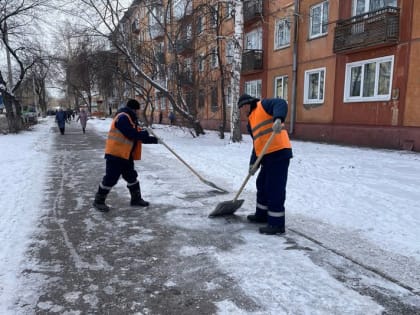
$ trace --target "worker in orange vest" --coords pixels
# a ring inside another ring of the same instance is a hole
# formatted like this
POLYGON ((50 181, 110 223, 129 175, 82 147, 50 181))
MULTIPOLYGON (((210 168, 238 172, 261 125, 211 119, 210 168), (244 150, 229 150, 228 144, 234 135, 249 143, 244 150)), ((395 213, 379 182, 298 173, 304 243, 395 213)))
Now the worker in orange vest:
POLYGON ((103 212, 107 212, 111 209, 105 203, 106 198, 112 187, 117 184, 121 175, 127 183, 127 188, 130 190, 131 198, 130 206, 146 207, 150 203, 142 199, 140 184, 137 178, 138 174, 134 167, 134 160, 141 160, 141 155, 142 143, 147 144, 155 144, 159 142, 157 138, 149 135, 148 130, 142 130, 139 126, 136 111, 140 109, 140 105, 135 99, 130 99, 125 106, 117 112, 111 124, 105 147, 106 173, 99 185, 93 204, 96 209, 103 212))
POLYGON ((286 197, 286 187, 288 174, 289 162, 293 155, 291 145, 287 131, 284 128, 284 122, 286 118, 288 110, 288 106, 286 101, 280 98, 262 99, 255 98, 247 94, 242 94, 239 99, 238 104, 239 109, 249 104, 248 123, 248 130, 253 140, 253 147, 250 162, 249 172, 253 175, 258 170, 252 167, 258 157, 271 134, 274 132, 275 135, 260 163, 260 170, 256 182, 257 192, 256 213, 246 217, 251 223, 268 223, 265 227, 258 228, 260 233, 271 235, 285 233, 285 209, 284 205, 286 197))

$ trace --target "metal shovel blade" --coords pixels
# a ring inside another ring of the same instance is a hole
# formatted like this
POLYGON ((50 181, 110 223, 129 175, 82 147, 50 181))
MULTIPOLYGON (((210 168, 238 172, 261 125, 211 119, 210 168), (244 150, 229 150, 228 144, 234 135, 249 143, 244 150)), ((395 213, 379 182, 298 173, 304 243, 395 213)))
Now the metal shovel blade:
POLYGON ((234 214, 235 211, 241 207, 244 201, 245 200, 234 200, 230 201, 225 201, 218 204, 213 212, 212 211, 209 215, 210 218, 213 217, 230 215, 234 214))

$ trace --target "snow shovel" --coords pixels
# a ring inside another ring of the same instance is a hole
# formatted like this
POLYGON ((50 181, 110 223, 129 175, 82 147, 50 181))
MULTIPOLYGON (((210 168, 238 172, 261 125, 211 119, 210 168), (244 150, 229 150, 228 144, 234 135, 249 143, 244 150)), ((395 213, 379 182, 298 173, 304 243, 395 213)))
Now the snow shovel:
POLYGON ((218 204, 215 209, 209 215, 210 218, 214 217, 230 215, 234 214, 235 211, 241 207, 244 201, 243 199, 238 200, 238 198, 247 183, 249 179, 259 166, 260 163, 275 135, 273 131, 269 138, 265 144, 262 151, 260 155, 249 172, 236 195, 233 200, 229 201, 225 201, 218 204))
POLYGON ((175 155, 175 157, 181 161, 187 168, 189 168, 192 173, 198 177, 201 181, 207 185, 216 189, 224 193, 229 193, 226 190, 219 187, 213 183, 205 179, 199 174, 185 161, 172 149, 160 138, 157 136, 151 128, 146 128, 148 132, 152 134, 154 137, 158 138, 160 143, 166 147, 171 153, 175 155))

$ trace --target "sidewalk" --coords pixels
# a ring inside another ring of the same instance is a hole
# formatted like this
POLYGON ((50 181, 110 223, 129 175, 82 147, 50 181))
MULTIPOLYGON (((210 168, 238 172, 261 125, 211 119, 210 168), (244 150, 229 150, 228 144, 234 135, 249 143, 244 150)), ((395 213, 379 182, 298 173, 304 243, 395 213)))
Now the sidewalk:
MULTIPOLYGON (((29 253, 31 260, 24 273, 27 284, 39 283, 39 292, 23 292, 18 301, 21 314, 179 314, 379 314, 384 311, 388 314, 420 314, 420 298, 418 293, 410 291, 399 283, 348 259, 338 251, 330 248, 292 227, 285 236, 277 237, 260 236, 255 232, 255 226, 247 223, 243 215, 225 219, 209 220, 207 216, 218 202, 229 199, 230 195, 220 195, 207 186, 195 184, 196 179, 178 161, 161 154, 150 145, 144 145, 142 161, 136 164, 143 195, 152 204, 147 209, 129 207, 129 193, 122 178, 106 200, 112 209, 109 213, 96 212, 91 206, 92 198, 104 173, 105 162, 103 158, 104 138, 88 128, 86 134, 82 134, 79 124, 71 122, 63 136, 53 130, 56 140, 51 153, 49 182, 44 204, 48 214, 41 219, 39 232, 34 239, 29 253), (276 261, 264 261, 265 268, 274 270, 275 277, 267 277, 266 271, 253 268, 272 251, 278 253, 276 261), (247 242, 260 244, 258 252, 248 251, 247 242), (313 264, 295 262, 300 255, 310 258, 313 264), (242 279, 238 278, 232 270, 243 268, 242 279), (185 218, 185 222, 173 222, 170 218, 185 218), (268 304, 264 296, 274 296, 268 304), (330 276, 339 281, 331 285, 330 276), (264 289, 254 283, 264 283, 264 289), (276 291, 280 283, 282 291, 276 291)), ((301 221, 302 227, 310 223, 301 221)))

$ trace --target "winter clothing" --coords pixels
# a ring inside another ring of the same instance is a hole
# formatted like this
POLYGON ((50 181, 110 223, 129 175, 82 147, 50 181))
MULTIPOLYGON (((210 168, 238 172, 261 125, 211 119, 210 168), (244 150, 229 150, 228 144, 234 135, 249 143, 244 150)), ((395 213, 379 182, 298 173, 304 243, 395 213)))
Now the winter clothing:
MULTIPOLYGON (((122 112, 118 112, 111 125, 110 129, 106 143, 105 152, 106 155, 116 156, 127 160, 131 158, 134 160, 141 160, 141 141, 136 141, 135 137, 131 139, 127 137, 116 127, 116 123, 118 123, 121 116, 126 116, 129 122, 133 129, 137 129, 135 122, 131 118, 129 114, 122 112)), ((147 131, 143 131, 143 133, 147 133, 147 131)))
POLYGON ((82 108, 77 119, 78 122, 80 119, 80 125, 81 123, 83 133, 85 133, 85 131, 87 123, 88 117, 87 112, 83 109, 82 108))
POLYGON ((173 125, 175 118, 175 114, 171 111, 168 116, 168 117, 170 121, 170 125, 173 125))
POLYGON ((128 100, 128 101, 126 106, 131 109, 136 110, 140 109, 140 105, 138 101, 133 99, 132 99, 128 100))
MULTIPOLYGON (((258 101, 256 106, 251 112, 248 117, 249 125, 253 136, 254 148, 257 156, 259 156, 265 144, 273 131, 273 121, 284 121, 284 118, 282 119, 278 117, 273 120, 273 116, 267 113, 264 108, 261 101, 258 101)), ((285 132, 277 133, 274 138, 267 150, 266 154, 286 148, 291 148, 291 146, 288 135, 286 129, 285 132)), ((279 106, 286 106, 287 108, 287 103, 283 100, 279 99, 279 106)))
POLYGON ((55 121, 56 121, 61 134, 64 135, 65 129, 65 125, 67 118, 66 112, 62 109, 60 108, 58 112, 56 114, 55 121))
MULTIPOLYGON (((275 135, 272 141, 260 163, 260 171, 256 180, 257 194, 256 213, 247 217, 250 222, 257 223, 267 223, 267 226, 259 229, 259 233, 272 235, 284 233, 285 229, 285 210, 284 205, 286 197, 286 187, 289 163, 292 156, 292 150, 290 141, 286 129, 276 127, 280 130, 275 135)), ((277 98, 260 100, 245 94, 239 98, 238 106, 241 101, 243 105, 250 104, 250 111, 248 115, 248 130, 253 140, 253 148, 250 160, 250 166, 254 164, 273 131, 273 124, 277 119, 283 124, 287 115, 288 107, 285 100, 277 98)))
POLYGON ((126 107, 121 108, 116 114, 111 124, 106 142, 105 149, 106 168, 104 177, 98 188, 93 205, 99 211, 107 211, 110 209, 105 204, 105 200, 109 192, 117 183, 121 175, 127 183, 127 187, 130 191, 131 199, 130 205, 134 206, 149 206, 148 202, 143 200, 141 196, 140 185, 137 179, 138 175, 134 167, 134 160, 139 160, 141 156, 141 143, 154 144, 158 143, 158 139, 149 135, 147 131, 140 128, 136 114, 132 107, 137 107, 138 102, 134 100, 129 100, 126 107))
POLYGON ((273 235, 277 234, 281 234, 285 233, 285 227, 283 226, 277 226, 267 225, 269 226, 259 228, 259 232, 262 234, 273 235))
POLYGON ((240 108, 245 105, 253 103, 255 103, 260 100, 257 98, 255 98, 247 94, 242 94, 244 95, 241 95, 238 101, 238 107, 240 108))

